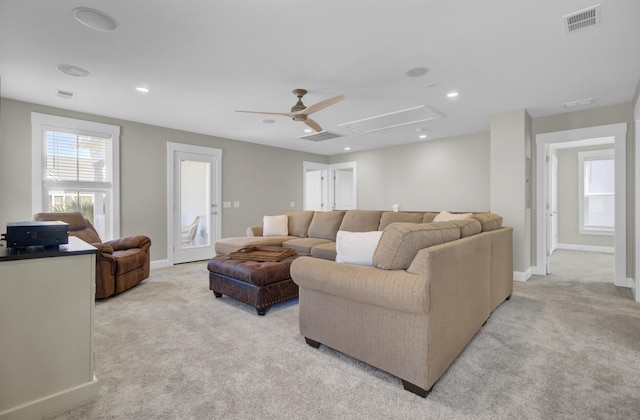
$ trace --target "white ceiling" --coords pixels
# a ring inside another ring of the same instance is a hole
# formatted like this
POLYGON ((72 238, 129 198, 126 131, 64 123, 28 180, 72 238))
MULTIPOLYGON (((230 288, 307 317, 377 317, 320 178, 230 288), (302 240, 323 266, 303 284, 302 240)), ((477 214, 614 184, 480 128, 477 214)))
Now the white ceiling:
POLYGON ((2 97, 227 138, 328 155, 342 154, 346 145, 357 151, 420 141, 418 129, 423 129, 431 139, 488 131, 492 114, 524 108, 534 117, 630 102, 640 77, 640 0, 601 0, 601 25, 567 35, 562 16, 594 5, 598 0, 500 0, 466 1, 404 0, 398 1, 366 0, 215 0, 112 0, 108 1, 46 0, 0 0, 0 65, 2 97), (288 112, 296 100, 291 90, 302 87, 310 92, 303 100, 306 106, 342 93, 347 99, 312 116, 324 129, 344 136, 318 143, 299 139, 306 125, 281 116, 272 116, 276 123, 264 124, 265 116, 233 112, 237 109, 288 112), (441 113, 444 118, 365 134, 356 134, 340 124, 422 105, 441 113), (116 19, 119 28, 112 32, 95 31, 74 20, 73 9, 80 6, 94 8, 116 19), (59 64, 77 65, 91 72, 89 77, 73 77, 56 70, 59 64), (594 104, 568 109, 561 104, 594 97, 594 104), (428 74, 412 78, 404 75, 409 68, 428 67, 428 74), (57 97, 57 89, 77 93, 75 100, 57 97), (458 100, 448 100, 444 95, 452 89, 460 92, 458 100), (139 94, 134 87, 149 86, 150 94, 139 94))

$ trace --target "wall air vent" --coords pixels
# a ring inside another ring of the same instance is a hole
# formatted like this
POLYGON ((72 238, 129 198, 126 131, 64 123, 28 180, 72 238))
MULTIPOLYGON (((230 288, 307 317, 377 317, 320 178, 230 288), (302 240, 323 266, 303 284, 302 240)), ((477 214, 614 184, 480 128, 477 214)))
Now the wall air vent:
POLYGON ((441 114, 429 107, 422 105, 415 107, 363 119, 337 125, 340 127, 345 127, 359 134, 364 134, 396 127, 421 122, 442 118, 441 114))
POLYGON ((57 90, 57 96, 58 96, 65 99, 74 99, 77 95, 77 93, 67 91, 57 90))
POLYGON ((565 24, 566 33, 571 33, 591 27, 599 25, 600 21, 600 5, 599 4, 564 16, 563 17, 565 24))
POLYGON ((322 131, 322 132, 306 135, 298 137, 300 139, 313 141, 315 142, 328 140, 340 137, 342 137, 342 135, 335 133, 327 131, 322 131))

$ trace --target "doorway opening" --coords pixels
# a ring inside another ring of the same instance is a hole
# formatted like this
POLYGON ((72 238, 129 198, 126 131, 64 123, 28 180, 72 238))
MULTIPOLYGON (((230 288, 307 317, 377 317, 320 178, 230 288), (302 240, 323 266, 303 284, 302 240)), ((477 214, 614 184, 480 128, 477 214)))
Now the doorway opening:
POLYGON ((614 282, 615 286, 631 287, 631 280, 626 278, 626 146, 626 123, 540 134, 536 136, 537 186, 536 222, 538 227, 536 237, 536 264, 533 274, 546 275, 551 272, 550 259, 553 242, 554 210, 551 195, 550 181, 552 170, 551 150, 572 142, 589 140, 593 142, 603 142, 605 138, 613 139, 615 163, 615 205, 613 242, 614 254, 614 282))

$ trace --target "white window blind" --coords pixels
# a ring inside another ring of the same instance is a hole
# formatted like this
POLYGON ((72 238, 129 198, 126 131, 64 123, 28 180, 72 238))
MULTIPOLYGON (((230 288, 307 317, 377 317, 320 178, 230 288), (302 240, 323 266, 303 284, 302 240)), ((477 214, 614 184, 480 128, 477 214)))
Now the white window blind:
POLYGON ((45 179, 54 184, 58 181, 74 182, 79 186, 86 182, 93 183, 105 183, 104 187, 110 187, 111 175, 109 170, 110 166, 109 148, 110 138, 93 137, 46 130, 45 135, 46 150, 45 165, 45 179))

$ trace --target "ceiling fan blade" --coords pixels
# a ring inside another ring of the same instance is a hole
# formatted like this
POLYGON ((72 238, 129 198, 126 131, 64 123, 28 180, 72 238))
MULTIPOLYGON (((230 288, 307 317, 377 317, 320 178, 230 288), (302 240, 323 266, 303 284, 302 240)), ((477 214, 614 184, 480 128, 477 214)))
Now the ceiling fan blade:
POLYGON ((252 113, 259 114, 276 115, 280 115, 290 117, 292 117, 296 114, 289 112, 267 112, 253 111, 239 110, 235 110, 235 112, 252 113))
POLYGON ((317 132, 319 132, 323 131, 319 124, 313 120, 309 118, 308 118, 304 121, 306 125, 307 125, 313 129, 317 132))
POLYGON ((299 113, 307 115, 319 111, 340 101, 346 97, 343 95, 339 95, 334 97, 321 101, 308 107, 299 113))

